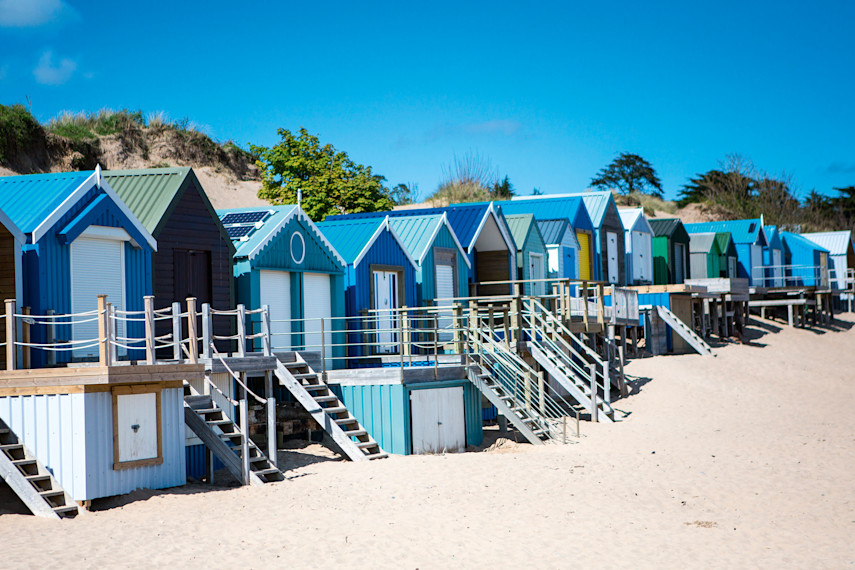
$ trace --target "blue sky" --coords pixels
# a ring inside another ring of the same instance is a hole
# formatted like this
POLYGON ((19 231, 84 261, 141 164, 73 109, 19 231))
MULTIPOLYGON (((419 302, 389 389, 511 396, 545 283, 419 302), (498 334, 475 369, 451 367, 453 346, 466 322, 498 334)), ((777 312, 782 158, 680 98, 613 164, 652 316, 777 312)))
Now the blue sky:
POLYGON ((125 3, 71 0, 0 0, 0 103, 31 102, 33 112, 43 121, 60 112, 124 107, 188 118, 218 140, 274 145, 277 129, 304 127, 394 182, 416 182, 424 196, 434 190, 455 154, 474 152, 487 159, 525 195, 536 187, 547 193, 582 191, 596 172, 622 150, 640 154, 651 162, 662 178, 667 197, 674 197, 689 176, 717 167, 727 153, 740 153, 766 172, 791 174, 801 194, 855 184, 855 38, 855 2, 675 2, 436 2, 415 4, 403 2, 167 2, 125 3))

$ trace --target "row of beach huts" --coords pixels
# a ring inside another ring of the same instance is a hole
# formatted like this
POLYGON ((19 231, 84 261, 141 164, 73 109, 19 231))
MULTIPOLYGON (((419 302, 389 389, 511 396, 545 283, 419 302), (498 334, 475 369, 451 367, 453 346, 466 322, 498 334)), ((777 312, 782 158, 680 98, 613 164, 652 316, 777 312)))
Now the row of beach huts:
POLYGON ((613 400, 629 394, 622 366, 631 355, 694 351, 712 355, 714 345, 739 335, 750 310, 784 318, 792 325, 822 324, 837 310, 851 307, 855 253, 850 232, 799 234, 764 224, 764 218, 688 224, 676 218, 648 218, 641 208, 619 209, 611 192, 521 197, 513 200, 333 216, 316 224, 296 205, 215 210, 190 167, 94 171, 0 177, 0 292, 4 301, 0 337, 0 476, 33 513, 51 517, 75 516, 90 501, 143 488, 169 488, 193 480, 212 482, 220 469, 241 483, 260 485, 284 479, 277 457, 287 438, 319 438, 349 460, 364 461, 399 454, 457 451, 482 444, 484 425, 495 424, 534 444, 565 442, 579 431, 580 420, 614 422, 613 400))

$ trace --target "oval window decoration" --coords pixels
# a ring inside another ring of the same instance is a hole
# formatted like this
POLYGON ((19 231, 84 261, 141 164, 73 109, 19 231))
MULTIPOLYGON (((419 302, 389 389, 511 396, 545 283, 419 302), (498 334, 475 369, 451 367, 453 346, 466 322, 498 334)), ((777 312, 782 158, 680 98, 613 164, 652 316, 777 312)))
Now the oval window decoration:
POLYGON ((300 264, 304 261, 305 253, 305 244, 304 239, 300 232, 296 231, 292 235, 290 241, 290 251, 292 259, 295 264, 300 264))

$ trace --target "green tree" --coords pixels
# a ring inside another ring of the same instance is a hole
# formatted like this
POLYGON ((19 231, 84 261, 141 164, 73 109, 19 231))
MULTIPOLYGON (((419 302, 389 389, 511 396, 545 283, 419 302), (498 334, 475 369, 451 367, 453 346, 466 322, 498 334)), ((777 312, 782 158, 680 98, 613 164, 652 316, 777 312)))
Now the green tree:
POLYGON ((419 193, 418 184, 414 183, 400 183, 390 190, 390 199, 396 206, 407 205, 418 203, 419 199, 419 193))
POLYGON ((509 178, 506 174, 504 178, 501 182, 498 181, 494 182, 490 192, 491 198, 497 200, 507 200, 516 195, 515 189, 509 180, 509 178))
POLYGON ((597 175, 591 180, 591 186, 598 189, 609 190, 615 189, 622 194, 627 195, 633 192, 645 193, 662 198, 662 187, 661 182, 651 164, 639 155, 623 152, 608 165, 599 171, 597 175))
POLYGON ((257 196, 274 204, 296 204, 298 190, 302 191, 302 207, 312 220, 321 221, 329 215, 389 210, 394 206, 384 177, 373 173, 371 167, 354 163, 345 152, 336 150, 331 144, 321 145, 319 139, 302 127, 296 134, 286 129, 277 130, 282 141, 271 147, 251 145, 251 152, 258 157, 256 163, 262 173, 262 187, 257 196))

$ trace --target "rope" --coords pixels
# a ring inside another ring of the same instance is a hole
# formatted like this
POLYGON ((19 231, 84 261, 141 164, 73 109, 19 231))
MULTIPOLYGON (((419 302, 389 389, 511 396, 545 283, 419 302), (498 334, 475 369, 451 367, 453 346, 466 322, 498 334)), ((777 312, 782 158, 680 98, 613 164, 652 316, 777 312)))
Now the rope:
POLYGON ((230 368, 214 345, 213 341, 210 345, 215 355, 222 363, 227 370, 235 380, 243 387, 245 391, 262 404, 266 404, 266 400, 263 399, 250 390, 241 380, 239 376, 230 368))
POLYGON ((239 402, 232 399, 226 394, 206 375, 204 380, 209 384, 229 402, 233 406, 238 406, 239 402))
POLYGON ((19 341, 14 342, 16 346, 25 346, 38 348, 49 349, 63 345, 78 345, 86 343, 94 343, 96 346, 105 339, 95 339, 76 340, 70 340, 59 343, 27 343, 19 341))

